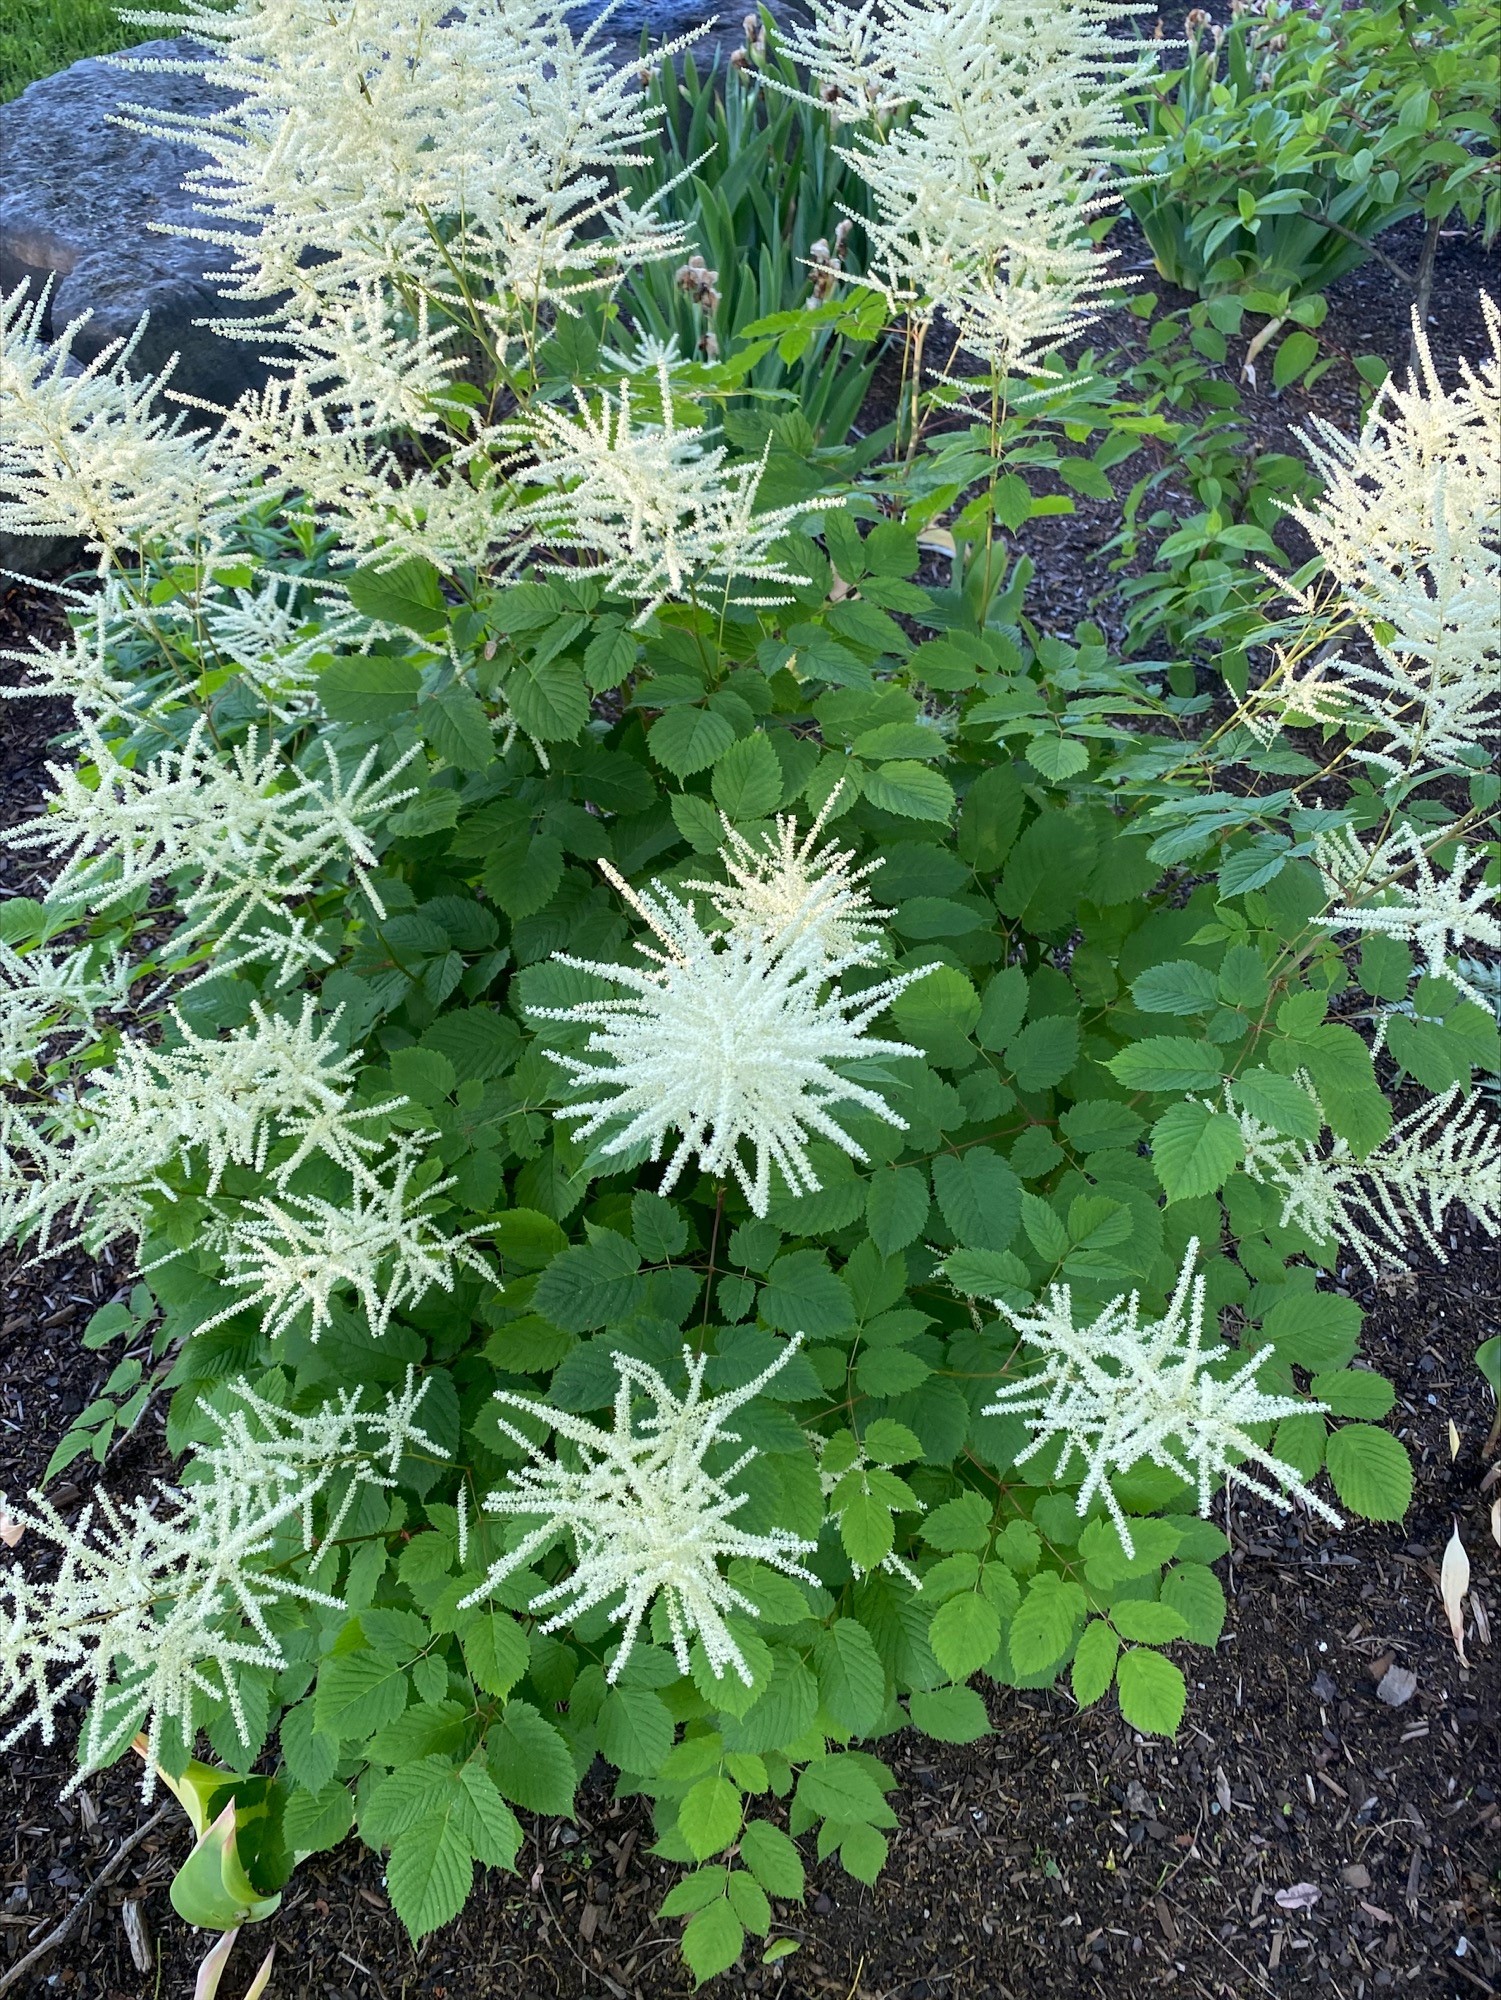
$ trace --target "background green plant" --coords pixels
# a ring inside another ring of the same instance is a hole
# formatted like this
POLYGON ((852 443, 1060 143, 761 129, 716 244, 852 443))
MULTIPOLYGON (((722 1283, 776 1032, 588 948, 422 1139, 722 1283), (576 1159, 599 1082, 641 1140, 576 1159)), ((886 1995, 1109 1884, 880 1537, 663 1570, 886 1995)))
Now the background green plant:
POLYGON ((1281 299, 1280 310, 1314 299, 1339 277, 1374 256, 1411 289, 1425 318, 1439 230, 1456 213, 1493 240, 1501 220, 1498 132, 1501 26, 1486 0, 1391 0, 1347 10, 1336 2, 1315 10, 1269 0, 1233 14, 1228 31, 1191 29, 1187 60, 1163 72, 1138 103, 1146 178, 1126 196, 1165 278, 1195 293, 1258 292, 1281 299), (1376 240, 1394 224, 1416 213, 1426 217, 1425 249, 1415 269, 1396 265, 1376 240))
POLYGON ((0 102, 14 97, 31 83, 82 59, 110 52, 165 32, 157 28, 140 28, 121 22, 109 0, 8 0, 0 26, 0 102))

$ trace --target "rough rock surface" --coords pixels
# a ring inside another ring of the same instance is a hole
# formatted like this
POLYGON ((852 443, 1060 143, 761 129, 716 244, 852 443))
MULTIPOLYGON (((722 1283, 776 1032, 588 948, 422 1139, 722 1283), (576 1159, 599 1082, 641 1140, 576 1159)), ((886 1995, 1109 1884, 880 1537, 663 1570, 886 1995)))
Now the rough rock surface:
MULTIPOLYGON (((110 341, 131 332, 144 311, 152 316, 137 353, 142 370, 159 369, 175 351, 180 357, 173 386, 222 403, 265 377, 252 344, 226 340, 193 322, 226 311, 213 280, 231 261, 228 250, 157 232, 152 224, 198 221, 199 213, 180 185, 182 175, 204 157, 196 149, 143 135, 111 121, 130 102, 173 111, 221 110, 227 94, 191 74, 125 71, 107 59, 89 59, 35 83, 0 111, 0 156, 5 164, 0 204, 0 284, 8 290, 24 278, 38 286, 55 273, 49 318, 54 333, 87 310, 92 316, 76 337, 74 351, 86 362, 110 341)), ((186 40, 141 44, 132 58, 178 58, 203 52, 186 40)))

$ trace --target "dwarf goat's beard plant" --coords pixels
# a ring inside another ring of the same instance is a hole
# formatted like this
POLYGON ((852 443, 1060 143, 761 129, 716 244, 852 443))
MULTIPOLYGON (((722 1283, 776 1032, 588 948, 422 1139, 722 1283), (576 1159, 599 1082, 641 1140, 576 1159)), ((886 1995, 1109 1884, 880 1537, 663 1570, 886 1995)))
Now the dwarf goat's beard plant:
MULTIPOLYGON (((27 691, 70 696, 79 724, 46 810, 8 836, 51 887, 0 907, 1 1217, 23 1246, 133 1257, 144 1281, 88 1335, 130 1348, 53 1471, 163 1397, 181 1488, 67 1523, 38 1497, 0 1585, 0 1693, 18 1733, 85 1688, 84 1772, 144 1731, 152 1768, 179 1773, 202 1732, 231 1771, 273 1773, 281 1833, 258 1856, 260 1893, 359 1825, 414 1935, 448 1921, 482 1865, 512 1866, 528 1811, 565 1814, 597 1753, 650 1807, 695 1972, 722 1970, 804 1885, 798 1835, 868 1882, 884 1862, 893 1777, 867 1746, 903 1726, 966 1742, 992 1726, 979 1688, 1052 1684, 1170 1735, 1186 1700, 1170 1645, 1219 1637, 1217 1501, 1240 1488, 1320 1519, 1400 1517, 1412 1486, 1385 1382, 1355 1361, 1360 1311, 1319 1276, 1445 1250, 1461 1214, 1501 1227, 1501 1150, 1471 1073, 1496 1063, 1496 1028, 1457 959, 1498 942, 1484 819, 1496 801, 1498 354, 1383 397, 1359 442, 1319 439, 1329 493, 1301 517, 1328 562, 1262 685, 1210 732, 1084 628, 1073 645, 1037 633, 1004 538, 1036 507, 1018 464, 1103 479, 1151 423, 1045 351, 1098 294, 1080 234, 1127 51, 1098 45, 1110 8, 979 5, 818 16, 800 46, 874 198, 873 260, 956 328, 1013 293, 1020 334, 959 392, 981 418, 924 439, 919 394, 896 457, 741 408, 716 441, 704 421, 744 383, 741 359, 686 365, 664 349, 625 383, 598 363, 620 272, 685 247, 631 202, 629 169, 653 103, 542 6, 245 3, 192 13, 242 99, 212 124, 196 186, 239 249, 233 290, 282 373, 209 430, 172 417, 119 351, 70 376, 34 302, 7 302, 0 351, 0 524, 85 538, 98 560, 65 645, 23 653, 27 691), (930 192, 964 131, 976 202, 999 217, 974 273, 893 204, 898 159, 928 148, 930 192), (962 540, 950 585, 918 585, 919 529, 973 490, 962 540), (1012 256, 1006 178, 1047 133, 1028 258, 1012 256), (1322 764, 1283 737, 1298 720, 1324 728, 1322 764)), ((810 324, 851 310, 810 273, 810 324)), ((797 343, 794 313, 756 338, 797 343)))

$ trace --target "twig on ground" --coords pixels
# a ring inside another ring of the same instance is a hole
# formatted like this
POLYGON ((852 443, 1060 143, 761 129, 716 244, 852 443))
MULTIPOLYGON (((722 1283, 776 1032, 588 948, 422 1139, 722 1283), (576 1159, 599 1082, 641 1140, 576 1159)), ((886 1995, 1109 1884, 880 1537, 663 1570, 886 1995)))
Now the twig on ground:
POLYGON ((119 1873, 132 1852, 154 1831, 172 1816, 175 1802, 167 1801, 141 1826, 120 1845, 64 1918, 24 1957, 0 1976, 0 1996, 16 1987, 23 1975, 69 1938, 85 1913, 100 1893, 119 1873))

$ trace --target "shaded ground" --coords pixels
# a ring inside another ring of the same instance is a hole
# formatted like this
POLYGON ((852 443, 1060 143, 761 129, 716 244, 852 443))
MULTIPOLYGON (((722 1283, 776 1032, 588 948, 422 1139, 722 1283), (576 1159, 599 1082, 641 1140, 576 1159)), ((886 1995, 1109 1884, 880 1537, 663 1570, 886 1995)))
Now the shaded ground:
MULTIPOLYGON (((902 1782, 891 1867, 873 1892, 831 1868, 813 1871, 809 1908, 778 1912, 801 1947, 788 1961, 727 1976, 724 1991, 861 2000, 1132 2000, 1160 1991, 1215 2000, 1294 1992, 1468 1996, 1501 1992, 1501 1924, 1494 1893, 1501 1847, 1498 1653, 1471 1630, 1468 1670, 1459 1662, 1438 1602, 1437 1563, 1456 1519, 1475 1568, 1473 1601, 1501 1625, 1501 1592, 1478 1451, 1493 1410, 1469 1356, 1498 1323, 1501 1262, 1483 1239, 1455 1231, 1450 1264, 1374 1290, 1345 1279, 1369 1311, 1364 1353, 1398 1385, 1393 1423, 1414 1453, 1418 1490, 1405 1523, 1330 1536, 1261 1509, 1233 1515, 1228 1629, 1213 1655, 1183 1653, 1193 1694, 1178 1743, 1142 1742, 1111 1713, 1078 1714, 1066 1694, 991 1691, 995 1737, 961 1750, 904 1738, 888 1746, 902 1782), (1415 1690, 1396 1708, 1375 1692, 1389 1665, 1410 1670, 1415 1690)), ((671 1872, 649 1856, 645 1815, 597 1782, 583 1790, 578 1824, 533 1823, 515 1876, 485 1875, 463 1916, 414 1954, 388 1908, 378 1859, 350 1844, 300 1871, 277 1918, 246 1944, 221 1993, 239 1996, 265 1941, 279 1944, 273 1995, 331 2000, 664 2000, 690 1991, 673 1936, 652 1914, 671 1872)), ((106 1774, 60 1805, 71 1749, 27 1740, 12 1751, 0 1790, 0 1978, 68 1909, 146 1814, 127 1769, 106 1774)), ((107 1370, 77 1337, 116 1275, 86 1262, 22 1270, 0 1261, 0 1490, 24 1490, 107 1370)), ((72 1941, 11 1992, 123 2000, 186 1996, 207 1942, 173 1917, 165 1890, 189 1843, 177 1819, 140 1846, 72 1941), (136 1904, 137 1963, 120 1912, 136 1904)), ((1096 550, 1114 529, 1111 509, 1082 503, 1076 516, 1034 524, 1035 600, 1049 625, 1068 631, 1101 586, 1096 550)), ((1325 350, 1402 356, 1407 307, 1378 269, 1334 288, 1325 350)), ((55 707, 0 703, 0 820, 35 810, 55 707)), ((1472 239, 1454 238, 1441 256, 1433 341, 1442 365, 1479 346, 1478 286, 1489 273, 1472 239)), ((1252 398, 1258 431, 1279 439, 1314 407, 1348 427, 1356 413, 1356 377, 1335 368, 1314 392, 1252 398)), ((154 1410, 108 1474, 126 1488, 166 1466, 154 1410)), ((0 645, 39 618, 36 600, 0 591, 0 645)), ((28 890, 27 870, 0 850, 0 896, 28 890)), ((81 1460, 66 1475, 87 1488, 93 1468, 81 1460)))

